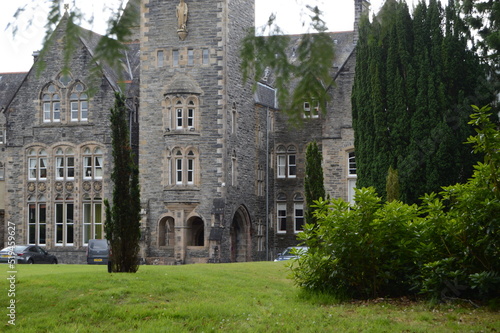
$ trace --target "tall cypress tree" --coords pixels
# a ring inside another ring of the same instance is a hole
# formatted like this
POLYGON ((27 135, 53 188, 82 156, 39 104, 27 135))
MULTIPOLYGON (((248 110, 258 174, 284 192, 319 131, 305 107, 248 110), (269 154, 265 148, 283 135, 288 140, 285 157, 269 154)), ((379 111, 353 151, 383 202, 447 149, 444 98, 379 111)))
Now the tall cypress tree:
POLYGON ((305 195, 307 207, 305 216, 307 224, 315 224, 317 219, 313 216, 314 208, 312 206, 316 200, 325 199, 324 181, 322 163, 322 154, 319 150, 318 144, 314 141, 309 143, 306 150, 306 174, 304 182, 305 195))
POLYGON ((105 225, 106 237, 110 244, 112 254, 111 259, 110 271, 117 272, 136 272, 138 268, 138 258, 140 234, 140 194, 138 178, 138 169, 134 162, 130 145, 127 118, 127 109, 124 95, 120 93, 115 93, 115 104, 111 112, 111 117, 113 168, 111 178, 113 185, 113 201, 112 206, 105 200, 106 210, 106 218, 105 225))
POLYGON ((391 168, 398 170, 401 200, 410 203, 417 202, 425 192, 439 191, 442 186, 466 181, 472 171, 472 166, 476 158, 463 143, 470 134, 470 128, 467 124, 470 107, 466 104, 486 105, 490 98, 481 85, 485 73, 474 53, 468 49, 462 22, 451 1, 445 11, 437 0, 430 0, 428 5, 420 1, 411 17, 406 3, 398 0, 387 0, 380 13, 371 23, 366 19, 361 22, 357 53, 357 60, 352 99, 358 179, 358 186, 374 186, 380 194, 385 196, 387 171, 391 168))

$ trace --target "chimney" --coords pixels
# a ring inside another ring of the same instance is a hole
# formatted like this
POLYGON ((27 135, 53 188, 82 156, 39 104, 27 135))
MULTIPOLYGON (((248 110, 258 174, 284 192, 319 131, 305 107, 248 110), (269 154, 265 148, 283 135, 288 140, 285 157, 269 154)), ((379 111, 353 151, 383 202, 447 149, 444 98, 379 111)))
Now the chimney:
POLYGON ((355 19, 354 20, 354 32, 353 43, 356 44, 359 37, 359 25, 361 18, 365 15, 369 15, 369 12, 371 4, 366 0, 354 0, 355 19))
POLYGON ((40 54, 40 51, 33 51, 32 55, 33 57, 33 61, 36 62, 40 54))

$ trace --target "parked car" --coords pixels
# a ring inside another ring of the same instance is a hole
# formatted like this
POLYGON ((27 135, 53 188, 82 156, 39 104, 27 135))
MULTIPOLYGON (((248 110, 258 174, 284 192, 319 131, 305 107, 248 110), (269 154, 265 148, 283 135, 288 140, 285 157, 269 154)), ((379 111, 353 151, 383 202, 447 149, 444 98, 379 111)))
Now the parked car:
POLYGON ((87 254, 87 264, 97 264, 108 265, 109 251, 108 241, 105 239, 92 239, 88 241, 87 254))
POLYGON ((308 248, 309 247, 287 247, 282 253, 278 253, 277 258, 274 260, 275 262, 280 261, 288 260, 297 258, 301 255, 307 252, 308 248))
POLYGON ((0 263, 7 263, 14 252, 18 264, 57 264, 58 262, 56 256, 50 254, 45 250, 41 247, 36 245, 18 245, 11 247, 6 247, 0 251, 0 263))

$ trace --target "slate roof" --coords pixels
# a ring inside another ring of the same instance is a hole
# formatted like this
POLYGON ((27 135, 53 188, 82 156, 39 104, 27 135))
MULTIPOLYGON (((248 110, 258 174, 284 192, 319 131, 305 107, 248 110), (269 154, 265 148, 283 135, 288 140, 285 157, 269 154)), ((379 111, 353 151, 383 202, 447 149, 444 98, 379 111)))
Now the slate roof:
MULTIPOLYGON (((344 71, 344 66, 355 50, 354 35, 354 31, 342 31, 340 32, 332 32, 328 33, 331 37, 335 44, 334 55, 332 66, 332 76, 335 80, 343 69, 344 71)), ((272 72, 262 81, 263 82, 258 84, 254 97, 255 102, 262 105, 277 108, 278 107, 273 100, 270 89, 273 87, 275 78, 272 72)), ((287 54, 290 59, 293 59, 295 50, 300 42, 303 35, 298 34, 296 35, 289 35, 290 41, 289 47, 287 51, 287 54)))
MULTIPOLYGON (((125 83, 125 89, 124 93, 127 94, 131 93, 137 89, 138 93, 138 85, 140 69, 140 42, 133 42, 124 44, 125 48, 122 51, 121 65, 122 72, 118 73, 115 69, 106 64, 101 64, 102 66, 103 74, 116 91, 121 91, 120 84, 125 83)), ((81 28, 80 39, 90 53, 92 57, 94 57, 100 40, 107 37, 101 35, 89 30, 81 28)))
POLYGON ((28 73, 26 72, 20 72, 16 73, 0 73, 0 111, 7 107, 10 102, 16 93, 24 79, 28 73))
POLYGON ((260 82, 258 82, 256 89, 254 93, 254 97, 255 103, 262 105, 266 107, 274 108, 274 109, 278 108, 276 98, 276 93, 275 89, 268 85, 260 82))

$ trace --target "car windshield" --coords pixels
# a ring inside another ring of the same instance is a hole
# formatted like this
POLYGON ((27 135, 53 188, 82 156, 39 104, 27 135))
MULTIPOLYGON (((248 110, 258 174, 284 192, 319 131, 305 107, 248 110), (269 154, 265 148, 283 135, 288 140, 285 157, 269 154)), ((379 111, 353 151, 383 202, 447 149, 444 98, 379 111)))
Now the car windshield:
MULTIPOLYGON (((19 253, 24 251, 25 250, 27 246, 22 245, 18 245, 14 247, 14 252, 19 253)), ((12 247, 6 247, 1 250, 2 251, 11 251, 12 247)))
POLYGON ((306 247, 290 247, 285 250, 282 255, 285 256, 292 256, 302 254, 308 251, 306 247))
POLYGON ((101 240, 94 240, 90 241, 90 248, 93 249, 100 250, 104 250, 108 248, 106 239, 105 241, 104 239, 101 240))

